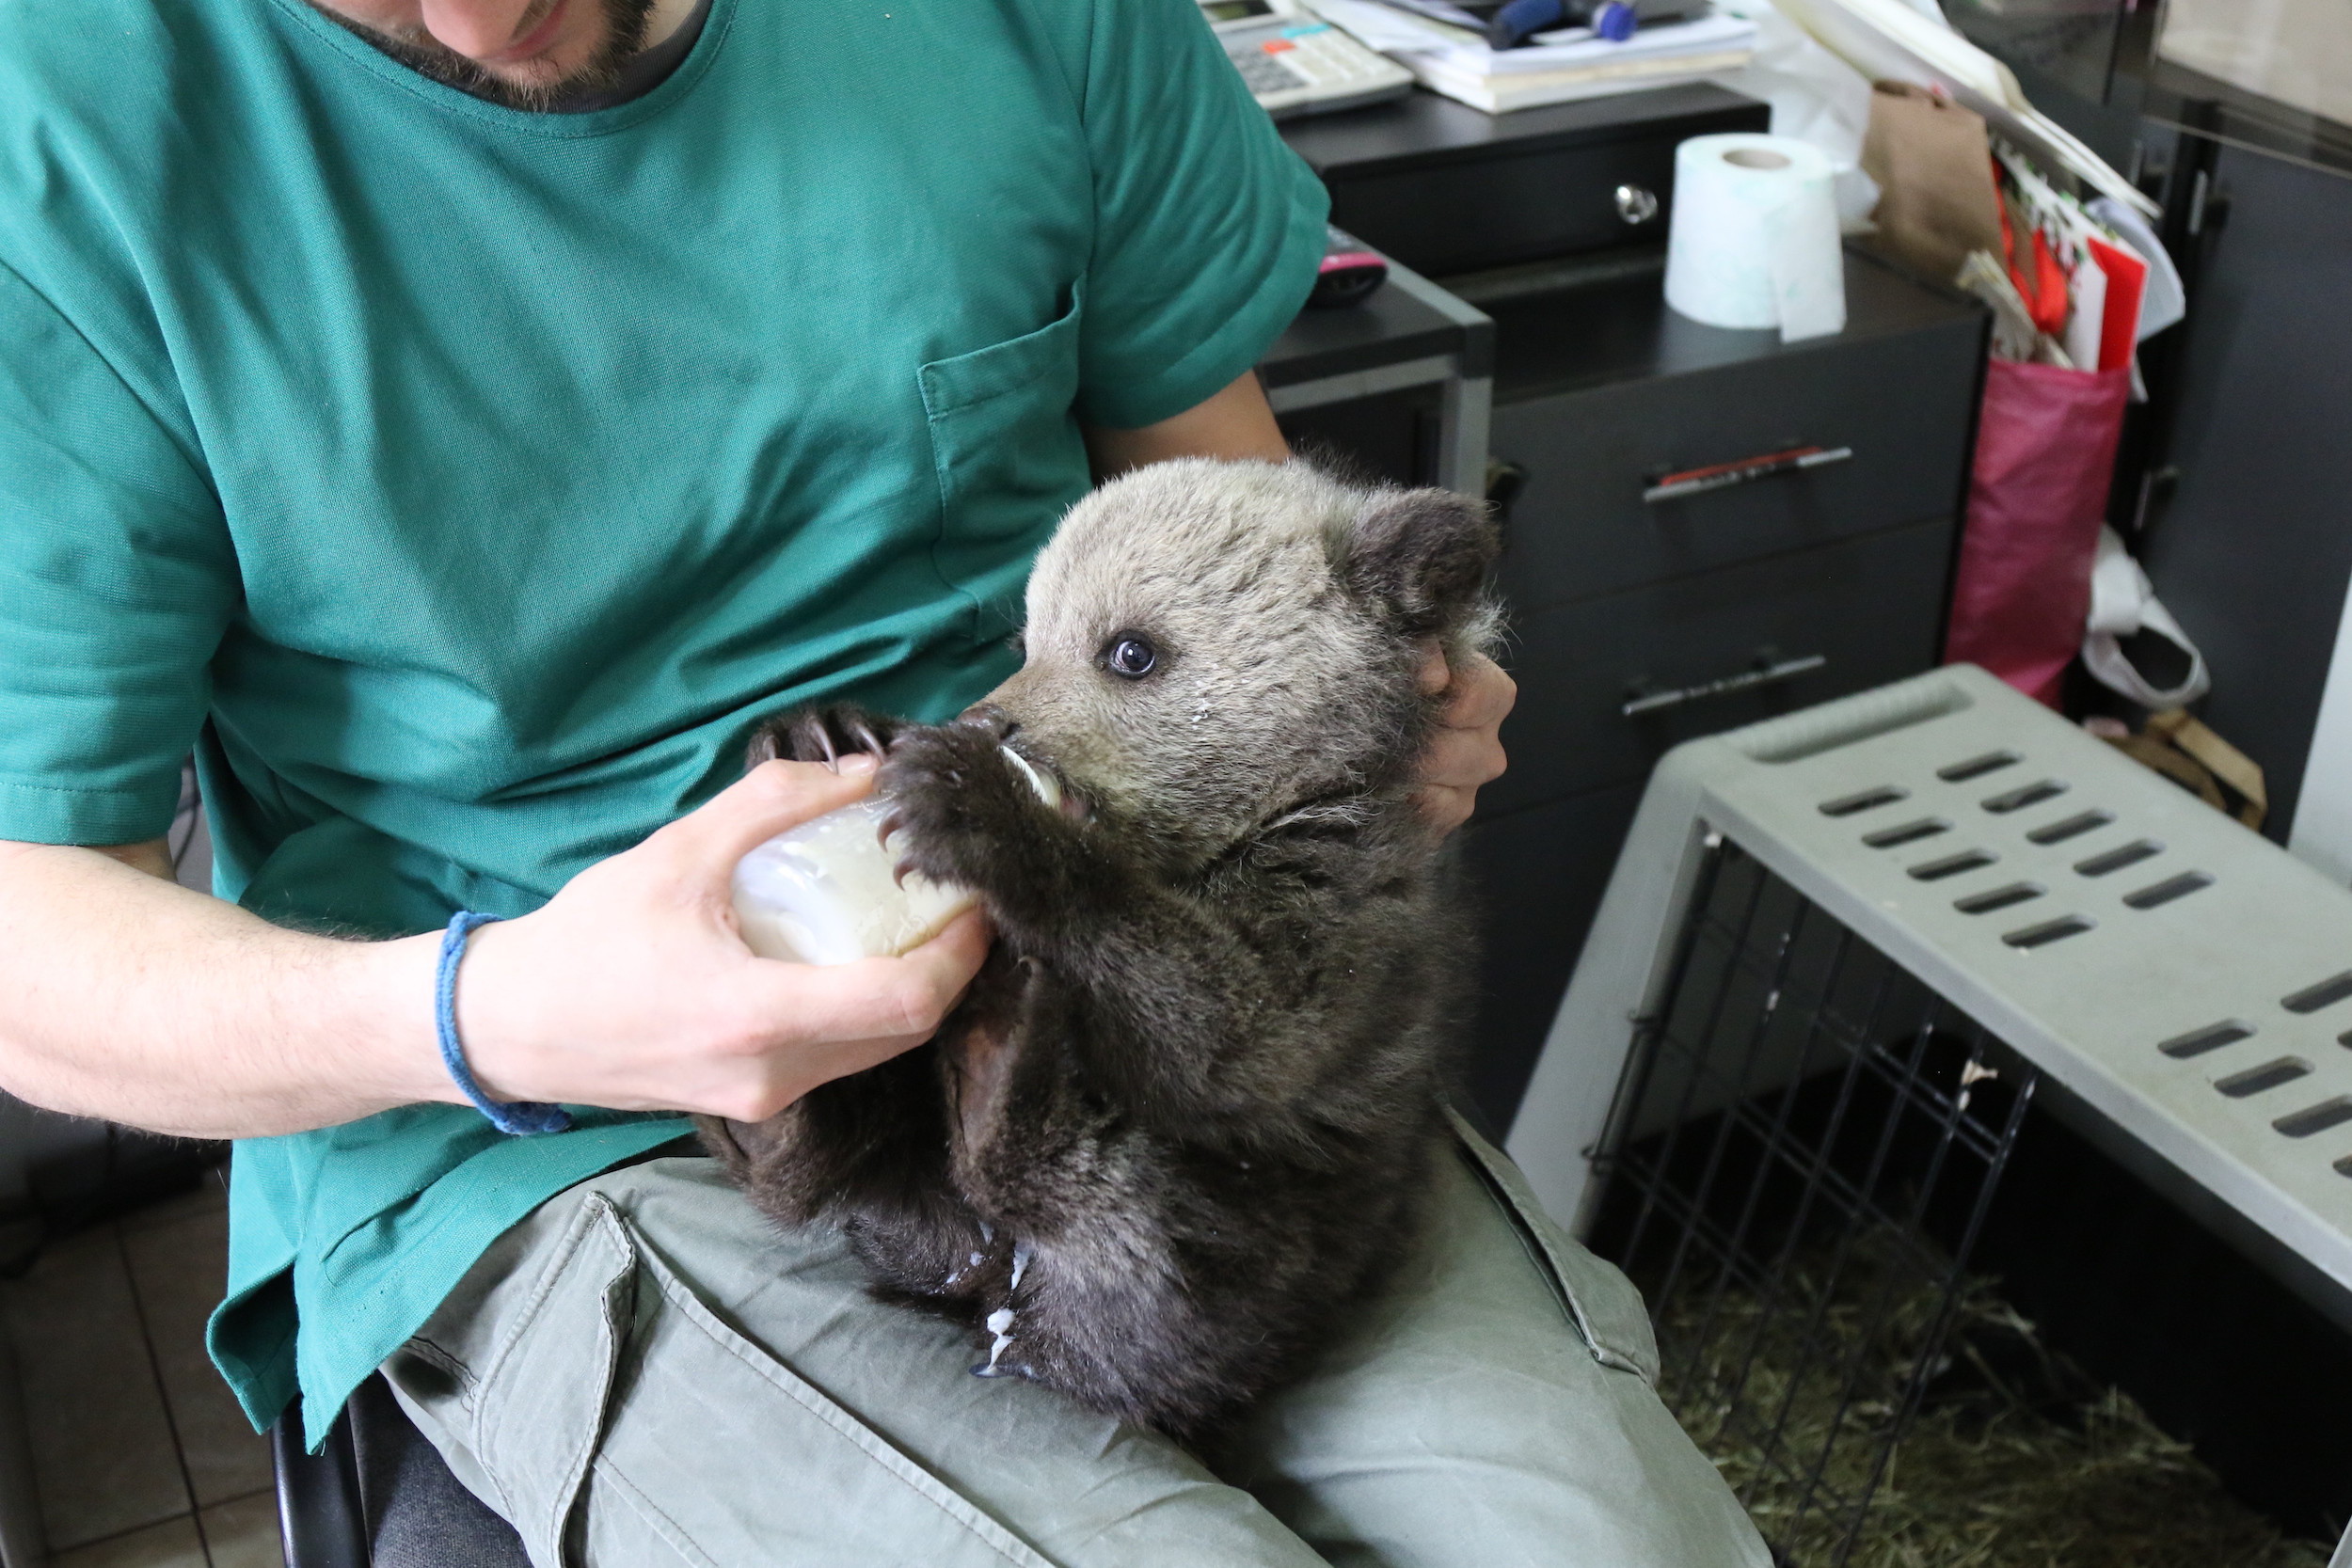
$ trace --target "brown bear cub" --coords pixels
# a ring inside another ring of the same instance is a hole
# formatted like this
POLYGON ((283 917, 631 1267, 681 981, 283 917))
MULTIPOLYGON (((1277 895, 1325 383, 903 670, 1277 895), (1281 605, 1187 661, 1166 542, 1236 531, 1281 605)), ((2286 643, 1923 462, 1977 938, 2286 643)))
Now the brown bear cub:
POLYGON ((1027 592, 1024 668, 952 724, 916 727, 839 707, 804 712, 763 730, 752 756, 825 760, 852 748, 885 749, 877 784, 907 831, 903 868, 976 890, 999 936, 971 994, 930 1044, 816 1090, 768 1122, 703 1121, 704 1136, 757 1206, 781 1223, 839 1223, 886 1297, 945 1313, 987 1332, 983 1375, 1021 1375, 1176 1437, 1205 1438, 1302 1364, 1411 1241, 1441 1127, 1441 1057, 1460 1009, 1470 945, 1432 832, 1409 791, 1441 705, 1417 679, 1430 648, 1484 652, 1498 626, 1482 583, 1497 545, 1482 507, 1442 491, 1355 488, 1305 465, 1182 460, 1137 470, 1076 504, 1037 562, 1027 592), (1048 808, 997 749, 1003 744, 1059 780, 1064 804, 1048 808))

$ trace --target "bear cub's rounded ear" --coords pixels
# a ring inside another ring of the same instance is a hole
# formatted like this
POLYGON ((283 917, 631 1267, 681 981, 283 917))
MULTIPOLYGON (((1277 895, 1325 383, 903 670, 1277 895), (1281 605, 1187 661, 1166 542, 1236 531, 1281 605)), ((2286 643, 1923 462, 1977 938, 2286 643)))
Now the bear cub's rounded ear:
POLYGON ((1359 595, 1385 608, 1402 635, 1412 638, 1441 635, 1457 627, 1478 603, 1486 574, 1499 550, 1499 537, 1485 504, 1442 489, 1376 491, 1350 526, 1338 573, 1359 595))

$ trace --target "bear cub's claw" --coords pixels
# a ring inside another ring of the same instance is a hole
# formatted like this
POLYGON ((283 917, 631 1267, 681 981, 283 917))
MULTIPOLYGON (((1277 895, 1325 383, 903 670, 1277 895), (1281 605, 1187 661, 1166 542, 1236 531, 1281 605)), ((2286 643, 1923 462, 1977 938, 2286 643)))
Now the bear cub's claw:
POLYGON ((886 756, 892 742, 904 727, 900 721, 847 704, 803 708, 765 723, 755 733, 747 751, 748 767, 777 759, 821 764, 836 770, 840 756, 860 752, 886 756))
POLYGON ((876 783, 877 791, 891 797, 893 809, 882 833, 907 830, 900 869, 967 887, 994 901, 1018 895, 1035 883, 1037 856, 1045 849, 1041 837, 1061 824, 1059 817, 1039 800, 1028 784, 1000 753, 997 737, 978 726, 952 724, 903 730, 897 736, 876 783))

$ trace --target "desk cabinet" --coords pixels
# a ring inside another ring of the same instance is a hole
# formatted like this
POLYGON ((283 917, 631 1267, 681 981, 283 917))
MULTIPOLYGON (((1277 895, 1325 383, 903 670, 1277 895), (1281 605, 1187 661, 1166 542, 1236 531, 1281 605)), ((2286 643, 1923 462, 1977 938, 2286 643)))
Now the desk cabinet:
POLYGON ((1905 677, 1933 664, 1940 638, 1941 592, 1951 545, 1949 518, 1937 518, 1838 543, 1514 616, 1508 663, 1522 686, 1521 704, 1506 733, 1512 768, 1480 796, 1484 816, 1497 816, 1602 785, 1643 780, 1666 751, 1687 739, 1765 719, 1780 711, 1905 677))
POLYGON ((1549 295, 1483 298, 1480 277, 1448 280, 1495 319, 1497 364, 1492 453, 1526 476, 1508 510, 1499 583, 1512 612, 1507 663, 1521 689, 1504 734, 1511 771, 1486 790, 1463 847, 1486 934, 1481 1014, 1468 1071, 1471 1093, 1493 1124, 1506 1127, 1570 974, 1651 767, 1673 744, 1915 673, 1937 661, 1982 363, 1984 319, 1972 303, 1920 287, 1863 257, 1848 258, 1849 328, 1836 337, 1784 346, 1774 333, 1708 329, 1665 309, 1657 274, 1549 295), (1847 459, 1673 499, 1645 502, 1643 493, 1664 475, 1807 446, 1851 451, 1847 459))
POLYGON ((1288 120, 1283 138, 1323 180, 1331 197, 1331 222, 1422 274, 1450 275, 1613 249, 1663 236, 1671 218, 1676 145, 1692 135, 1767 129, 1767 105, 1706 83, 1688 84, 1490 115, 1423 90, 1365 110, 1288 120), (1619 200, 1618 190, 1637 190, 1651 199, 1637 206, 1619 200))
POLYGON ((1522 614, 1563 602, 1851 538, 1897 523, 1947 516, 1954 503, 1954 439, 1969 420, 1968 344, 1963 335, 1923 349, 1908 337, 1862 341, 1812 362, 1772 356, 1708 370, 1514 399, 1496 410, 1491 432, 1492 454, 1519 467, 1527 477, 1509 509, 1515 604, 1522 614), (1663 474, 1810 445, 1852 454, 1832 464, 1675 499, 1645 501, 1645 487, 1663 474))
MULTIPOLYGON (((1848 327, 1838 335, 1787 346, 1774 332, 1718 330, 1677 317, 1662 304, 1663 238, 1671 220, 1673 148, 1689 135, 1765 127, 1766 106, 1701 84, 1489 117, 1432 96, 1285 125, 1283 135, 1331 190, 1335 221, 1485 314, 1461 328, 1457 380, 1486 363, 1476 334, 1492 332, 1491 456, 1517 475, 1498 581, 1510 608, 1518 707, 1502 733, 1512 762, 1460 840, 1485 934, 1480 1014, 1466 1066, 1469 1090, 1494 1126, 1508 1127, 1652 767, 1672 744, 1918 673, 1937 660, 1985 346, 1983 311, 1858 256, 1847 259, 1848 327), (1847 453, 1834 462, 1677 499, 1645 499, 1662 476, 1804 447, 1847 453), (1620 184, 1658 198, 1628 211, 1615 198, 1620 184)), ((1337 399, 1340 339, 1383 325, 1343 311, 1295 327, 1266 372, 1293 441, 1343 449, 1383 478, 1463 486, 1474 441, 1434 389, 1397 372, 1361 377, 1361 395, 1337 399)))

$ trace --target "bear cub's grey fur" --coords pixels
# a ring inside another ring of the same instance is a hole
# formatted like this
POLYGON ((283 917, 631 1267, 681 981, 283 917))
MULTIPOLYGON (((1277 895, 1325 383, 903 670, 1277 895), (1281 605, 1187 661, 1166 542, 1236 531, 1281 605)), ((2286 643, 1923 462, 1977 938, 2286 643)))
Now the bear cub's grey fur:
POLYGON ((1470 958, 1468 938, 1410 784, 1440 705, 1417 680, 1430 646, 1482 652, 1496 626, 1481 586, 1496 545, 1482 508, 1445 492, 1355 488, 1304 465, 1188 460, 1153 466, 1105 486, 1074 507, 1037 562, 1027 594, 1025 667, 953 724, 920 728, 842 708, 805 712, 765 730, 752 752, 818 761, 858 747, 886 750, 878 783, 907 829, 905 867, 977 890, 999 935, 976 988, 932 1044, 818 1089, 760 1125, 705 1121, 705 1136, 757 1205, 782 1223, 839 1222, 885 1294, 987 1329, 980 1372, 1023 1375, 1171 1435, 1205 1437, 1300 1364, 1411 1239, 1441 1124, 1439 1069, 1470 958), (1047 808, 997 752, 1003 742, 1060 779, 1064 809, 1047 808))

